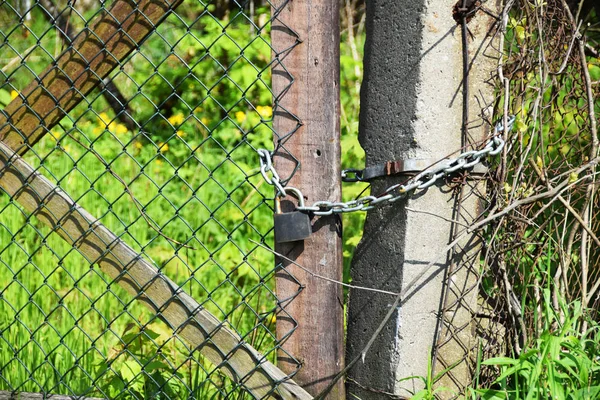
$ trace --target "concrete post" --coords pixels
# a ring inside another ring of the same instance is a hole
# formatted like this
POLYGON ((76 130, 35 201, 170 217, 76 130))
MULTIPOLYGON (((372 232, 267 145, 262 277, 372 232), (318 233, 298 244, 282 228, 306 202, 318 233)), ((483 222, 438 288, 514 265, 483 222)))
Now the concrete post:
MULTIPOLYGON (((460 333, 452 332, 460 343, 454 346, 446 340, 442 356, 444 365, 457 363, 457 371, 452 380, 443 382, 454 392, 441 392, 442 397, 450 397, 470 382, 471 366, 466 360, 477 343, 468 323, 477 304, 477 277, 465 262, 477 264, 477 242, 471 238, 466 240, 461 251, 451 257, 444 252, 453 234, 450 220, 456 217, 454 192, 446 186, 434 186, 421 196, 368 212, 363 238, 354 257, 351 274, 354 284, 401 292, 432 260, 437 262, 409 291, 365 358, 349 372, 348 395, 363 399, 389 398, 385 392, 407 397, 424 386, 419 379, 403 379, 412 376, 426 376, 437 334, 443 304, 451 304, 448 310, 461 325, 460 333), (471 288, 468 296, 457 302, 455 298, 444 303, 444 281, 451 263, 457 266, 452 275, 454 297, 460 297, 460 288, 471 288)), ((461 29, 453 19, 452 10, 456 0, 368 0, 367 5, 367 40, 365 46, 365 73, 361 94, 360 141, 367 155, 367 166, 398 159, 440 159, 461 148, 461 132, 463 116, 463 63, 461 29)), ((488 82, 497 66, 497 59, 484 43, 494 20, 480 11, 468 24, 474 38, 469 38, 469 59, 471 63, 469 107, 469 126, 469 138, 481 139, 489 133, 489 125, 481 123, 482 108, 486 111, 493 98, 493 88, 488 82)), ((390 296, 354 290, 350 294, 347 346, 347 361, 360 354, 395 299, 390 296)), ((479 211, 476 196, 464 196, 460 218, 469 223, 479 211)), ((405 177, 392 177, 374 182, 371 193, 376 195, 392 184, 404 182, 405 177)), ((444 329, 442 336, 451 331, 444 329)))

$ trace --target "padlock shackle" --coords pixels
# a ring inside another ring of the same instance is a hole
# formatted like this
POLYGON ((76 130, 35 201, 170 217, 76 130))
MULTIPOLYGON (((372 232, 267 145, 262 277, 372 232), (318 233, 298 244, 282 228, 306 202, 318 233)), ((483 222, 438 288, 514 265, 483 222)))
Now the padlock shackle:
MULTIPOLYGON (((289 186, 284 187, 284 191, 286 195, 291 194, 293 194, 296 198, 298 202, 298 207, 304 207, 305 205, 304 198, 302 192, 297 188, 289 186)), ((276 196, 276 208, 278 201, 284 196, 276 196)))

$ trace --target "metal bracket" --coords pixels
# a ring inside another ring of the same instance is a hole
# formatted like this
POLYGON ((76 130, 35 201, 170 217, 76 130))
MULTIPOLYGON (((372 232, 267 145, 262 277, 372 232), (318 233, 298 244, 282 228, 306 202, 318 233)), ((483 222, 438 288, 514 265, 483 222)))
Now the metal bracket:
MULTIPOLYGON (((409 159, 405 160, 388 161, 382 164, 378 164, 374 166, 367 167, 363 170, 350 169, 342 171, 342 180, 346 182, 367 181, 382 177, 398 175, 416 175, 447 161, 448 160, 430 159, 409 159), (352 173, 354 177, 350 176, 352 173)), ((469 174, 475 176, 483 176, 488 172, 488 168, 481 164, 477 164, 469 170, 469 174)))

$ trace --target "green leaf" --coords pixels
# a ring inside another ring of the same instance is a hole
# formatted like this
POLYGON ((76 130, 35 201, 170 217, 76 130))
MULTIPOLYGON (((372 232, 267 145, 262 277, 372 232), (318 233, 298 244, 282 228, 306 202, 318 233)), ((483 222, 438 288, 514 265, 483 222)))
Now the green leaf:
POLYGON ((476 390, 475 392, 480 395, 482 400, 504 400, 510 398, 507 392, 506 391, 490 389, 487 389, 483 390, 476 390))
POLYGON ((426 395, 427 397, 429 394, 429 392, 427 390, 423 389, 417 393, 412 397, 410 398, 413 400, 417 400, 426 399, 426 395))
POLYGON ((600 398, 600 386, 596 385, 595 386, 591 386, 577 390, 569 395, 569 398, 574 400, 577 399, 577 400, 582 399, 596 399, 600 398))
POLYGON ((592 81, 595 81, 600 80, 600 67, 596 65, 590 64, 588 64, 588 68, 592 81))
POLYGON ((144 328, 144 333, 148 336, 153 340, 156 340, 159 336, 160 338, 160 334, 147 328, 145 330, 144 328))
POLYGON ((0 89, 0 104, 1 106, 5 106, 9 104, 10 103, 12 99, 10 94, 7 90, 3 89, 0 89))
POLYGON ((120 370, 122 376, 127 382, 131 382, 141 374, 142 368, 140 364, 136 361, 132 360, 127 360, 129 361, 124 362, 123 366, 120 370))
POLYGON ((512 358, 506 357, 495 357, 489 359, 482 362, 482 364, 487 365, 516 365, 518 362, 518 360, 512 358))
POLYGON ((109 381, 103 389, 108 390, 111 395, 110 397, 116 397, 119 393, 123 391, 125 387, 125 382, 117 375, 110 379, 109 381))
POLYGON ((159 361, 153 361, 143 366, 143 368, 145 372, 151 372, 155 370, 161 370, 159 369, 166 370, 170 370, 169 366, 163 362, 159 361))

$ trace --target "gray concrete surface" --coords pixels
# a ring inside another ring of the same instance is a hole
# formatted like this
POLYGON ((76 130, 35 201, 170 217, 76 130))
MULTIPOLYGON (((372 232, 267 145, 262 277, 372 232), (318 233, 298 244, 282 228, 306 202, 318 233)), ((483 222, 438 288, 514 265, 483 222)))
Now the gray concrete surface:
MULTIPOLYGON (((462 50, 460 29, 452 18, 453 0, 416 0, 412 1, 368 0, 367 5, 367 41, 365 47, 365 74, 361 94, 361 107, 359 140, 367 155, 367 166, 390 160, 407 158, 438 159, 461 147, 462 99, 462 50)), ((360 362, 350 371, 348 383, 348 398, 372 399, 389 398, 384 392, 407 396, 423 387, 419 379, 405 379, 411 376, 425 376, 435 341, 441 306, 444 279, 449 261, 444 250, 450 241, 454 199, 446 186, 434 187, 418 197, 368 212, 363 239, 359 245, 354 258, 351 272, 353 283, 398 292, 419 275, 427 264, 436 261, 435 266, 422 276, 402 302, 366 357, 364 363, 360 362)), ((347 361, 359 355, 393 302, 392 296, 352 290, 348 312, 347 361)), ((472 93, 491 93, 491 88, 482 83, 491 76, 495 60, 491 58, 481 64, 486 73, 477 73, 470 86, 479 88, 472 93)), ((405 179, 396 177, 377 181, 372 185, 372 194, 380 193, 389 186, 405 179)), ((466 354, 449 345, 445 361, 464 358, 466 354)), ((466 203, 468 219, 477 214, 477 200, 473 198, 466 203)), ((472 21, 476 41, 485 36, 487 30, 472 21)), ((474 100, 471 109, 473 118, 482 111, 481 105, 490 101, 489 97, 479 104, 474 100)), ((453 280, 475 283, 473 275, 456 275, 453 280)), ((473 344, 472 332, 468 329, 462 332, 461 340, 473 344)), ((470 132, 476 137, 482 137, 486 128, 482 125, 470 132)), ((451 311, 468 324, 469 312, 451 311)), ((467 301, 467 307, 476 307, 476 290, 467 301)), ((468 380, 469 370, 467 366, 458 378, 468 380)), ((476 243, 467 250, 471 260, 476 243)), ((477 54, 477 46, 473 46, 472 54, 477 54)))

